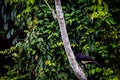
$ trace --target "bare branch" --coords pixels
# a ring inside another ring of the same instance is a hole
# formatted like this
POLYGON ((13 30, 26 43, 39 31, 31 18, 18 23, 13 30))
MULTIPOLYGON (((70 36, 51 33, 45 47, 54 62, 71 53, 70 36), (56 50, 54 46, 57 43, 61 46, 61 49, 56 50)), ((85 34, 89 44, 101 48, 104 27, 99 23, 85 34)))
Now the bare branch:
POLYGON ((57 18, 56 15, 56 14, 54 10, 55 9, 52 9, 46 0, 44 0, 46 4, 49 8, 51 10, 52 14, 55 19, 57 18))
POLYGON ((76 60, 75 61, 75 57, 71 48, 70 43, 68 36, 65 22, 62 10, 61 4, 61 0, 55 0, 55 4, 57 16, 57 21, 58 19, 61 34, 64 45, 65 50, 69 61, 72 68, 76 76, 81 80, 87 80, 87 79, 82 69, 81 70, 81 66, 80 68, 76 60))

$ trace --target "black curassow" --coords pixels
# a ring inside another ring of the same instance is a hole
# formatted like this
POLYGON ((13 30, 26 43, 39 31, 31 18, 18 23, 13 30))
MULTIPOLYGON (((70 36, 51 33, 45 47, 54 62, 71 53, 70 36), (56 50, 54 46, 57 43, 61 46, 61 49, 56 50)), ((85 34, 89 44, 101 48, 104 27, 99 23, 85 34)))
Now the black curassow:
POLYGON ((99 67, 102 67, 99 63, 89 56, 86 55, 82 53, 79 53, 78 50, 75 54, 77 62, 81 62, 83 64, 94 64, 99 67))

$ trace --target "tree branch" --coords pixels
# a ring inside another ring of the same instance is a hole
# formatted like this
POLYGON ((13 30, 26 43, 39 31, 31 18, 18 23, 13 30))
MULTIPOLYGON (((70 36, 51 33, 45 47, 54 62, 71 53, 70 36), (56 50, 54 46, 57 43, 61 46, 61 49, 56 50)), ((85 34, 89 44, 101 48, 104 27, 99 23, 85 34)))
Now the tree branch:
POLYGON ((51 8, 49 4, 48 4, 46 0, 44 0, 46 4, 49 8, 51 10, 52 14, 55 19, 57 18, 55 13, 54 9, 51 8))
POLYGON ((62 38, 64 45, 65 50, 69 61, 72 68, 76 76, 81 80, 87 80, 87 79, 82 69, 81 70, 81 66, 80 68, 76 60, 75 59, 73 52, 71 48, 68 36, 65 22, 62 10, 61 5, 61 0, 55 0, 56 14, 57 12, 56 16, 57 14, 57 19, 59 23, 60 30, 62 38))

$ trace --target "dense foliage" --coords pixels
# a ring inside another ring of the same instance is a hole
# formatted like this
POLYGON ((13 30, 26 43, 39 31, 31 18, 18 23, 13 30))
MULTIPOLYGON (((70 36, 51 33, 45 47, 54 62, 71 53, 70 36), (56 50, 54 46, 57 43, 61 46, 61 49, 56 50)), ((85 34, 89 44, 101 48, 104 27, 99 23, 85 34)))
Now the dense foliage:
MULTIPOLYGON (((64 50, 59 28, 58 23, 53 17, 51 12, 48 7, 43 0, 0 0, 0 27, 1 25, 0 32, 0 64, 1 62, 0 69, 0 80, 78 80, 74 74, 72 69, 69 64, 66 54, 64 50)), ((101 64, 104 68, 99 68, 93 65, 86 65, 84 69, 88 79, 97 80, 120 80, 120 41, 120 15, 119 17, 120 10, 118 6, 120 2, 119 0, 92 0, 66 0, 62 2, 62 9, 63 9, 67 27, 68 34, 73 51, 78 50, 92 57, 101 64)), ((52 8, 54 8, 54 1, 48 1, 52 8)))

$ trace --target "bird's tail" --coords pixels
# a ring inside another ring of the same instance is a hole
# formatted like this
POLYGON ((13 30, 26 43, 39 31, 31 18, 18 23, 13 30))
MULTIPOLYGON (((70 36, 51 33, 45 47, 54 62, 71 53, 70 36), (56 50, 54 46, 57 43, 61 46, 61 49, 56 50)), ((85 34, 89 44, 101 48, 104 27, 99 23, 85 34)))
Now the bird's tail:
POLYGON ((101 68, 102 67, 98 62, 94 61, 90 62, 101 68))

